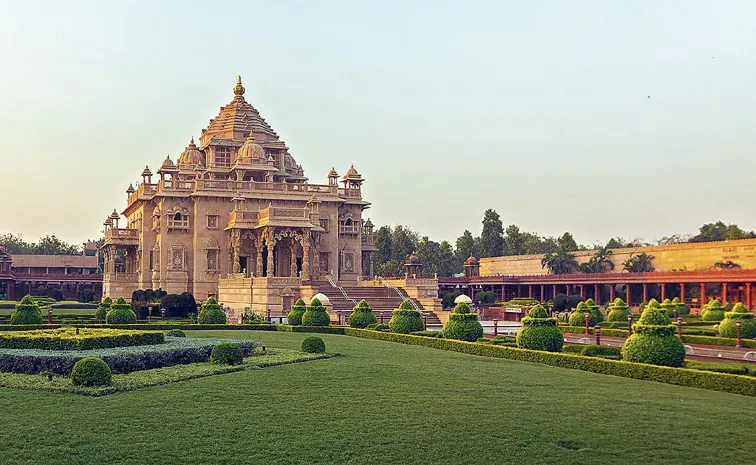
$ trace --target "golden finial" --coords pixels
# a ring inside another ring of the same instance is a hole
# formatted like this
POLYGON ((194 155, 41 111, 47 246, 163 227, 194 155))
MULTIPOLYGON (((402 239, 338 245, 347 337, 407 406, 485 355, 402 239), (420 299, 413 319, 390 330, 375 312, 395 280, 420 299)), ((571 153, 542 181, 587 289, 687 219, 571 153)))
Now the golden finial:
POLYGON ((193 144, 191 145, 195 144, 193 136, 191 136, 190 144, 193 144))
POLYGON ((239 96, 243 96, 245 92, 245 88, 243 87, 241 78, 242 77, 238 76, 236 86, 234 87, 234 91, 235 95, 239 96))

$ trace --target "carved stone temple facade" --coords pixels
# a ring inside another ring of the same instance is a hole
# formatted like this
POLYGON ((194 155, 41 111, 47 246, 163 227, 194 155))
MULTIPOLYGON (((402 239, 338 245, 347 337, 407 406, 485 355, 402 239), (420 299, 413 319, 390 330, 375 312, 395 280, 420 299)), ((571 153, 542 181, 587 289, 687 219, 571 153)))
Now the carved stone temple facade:
POLYGON ((330 274, 334 280, 347 282, 373 278, 373 255, 372 223, 363 220, 363 211, 371 205, 362 199, 361 189, 364 179, 352 166, 341 179, 335 170, 327 174, 327 184, 311 184, 285 144, 271 127, 244 98, 245 90, 239 77, 232 99, 201 133, 197 143, 192 139, 175 162, 167 156, 156 173, 145 167, 140 184, 129 186, 127 206, 120 215, 115 211, 105 220, 103 295, 128 297, 137 289, 160 288, 170 293, 192 292, 198 300, 215 295, 227 306, 243 309, 285 311, 297 297, 309 298, 330 274))

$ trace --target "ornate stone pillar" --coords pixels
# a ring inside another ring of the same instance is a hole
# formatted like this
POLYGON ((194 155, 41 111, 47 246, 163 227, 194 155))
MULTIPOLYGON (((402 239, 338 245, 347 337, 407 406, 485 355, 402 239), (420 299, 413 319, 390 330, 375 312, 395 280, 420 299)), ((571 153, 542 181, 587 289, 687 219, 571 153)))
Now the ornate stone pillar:
POLYGON ((724 306, 726 301, 727 302, 728 297, 727 292, 728 294, 727 283, 722 283, 722 303, 724 306))
POLYGON ((626 284, 625 286, 626 294, 626 302, 629 309, 632 305, 631 300, 632 300, 631 295, 631 289, 630 284, 626 284))
POLYGON ((266 239, 267 251, 267 277, 275 277, 274 248, 276 242, 272 231, 269 231, 266 239))
POLYGON ((290 255, 291 259, 290 264, 290 277, 297 277, 296 252, 296 240, 292 237, 290 248, 290 255))
POLYGON ((700 284, 700 309, 702 310, 706 303, 706 294, 705 283, 703 282, 701 283, 700 284))
POLYGON ((681 302, 684 303, 685 303, 685 283, 680 283, 680 295, 679 297, 681 302))
POLYGON ((643 285, 643 299, 644 303, 647 303, 648 301, 648 285, 649 284, 645 283, 643 285))
MULTIPOLYGON (((610 303, 614 301, 615 299, 615 290, 616 284, 610 284, 610 294, 609 301, 610 303)), ((599 304, 598 300, 597 302, 596 300, 596 304, 599 304)))
POLYGON ((594 300, 595 304, 600 305, 600 289, 599 284, 594 284, 594 300))
POLYGON ((752 298, 751 291, 751 283, 746 281, 745 286, 745 293, 746 291, 745 299, 745 303, 748 310, 751 310, 751 302, 752 298))
POLYGON ((665 283, 661 283, 660 286, 660 298, 663 302, 666 298, 666 285, 665 283))
POLYGON ((301 276, 303 280, 310 280, 309 258, 310 248, 310 234, 307 230, 305 233, 304 231, 302 242, 303 250, 302 271, 301 276))
POLYGON ((240 273, 239 255, 240 253, 241 231, 237 229, 232 229, 231 234, 232 258, 232 273, 240 273))

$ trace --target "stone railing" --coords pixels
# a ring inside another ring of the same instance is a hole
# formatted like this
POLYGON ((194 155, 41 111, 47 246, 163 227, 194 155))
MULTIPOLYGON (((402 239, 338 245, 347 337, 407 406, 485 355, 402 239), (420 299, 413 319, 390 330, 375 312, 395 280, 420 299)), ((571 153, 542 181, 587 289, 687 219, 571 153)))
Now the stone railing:
POLYGON ((158 185, 156 184, 143 183, 138 186, 135 192, 130 195, 128 201, 129 205, 135 201, 143 195, 151 195, 155 194, 158 190, 158 185))
POLYGON ((341 188, 339 188, 338 191, 339 196, 350 198, 355 198, 360 199, 361 197, 361 191, 357 189, 341 188))
POLYGON ((299 277, 256 277, 252 278, 254 286, 258 287, 275 287, 296 286, 300 286, 303 280, 299 277))
POLYGON ((338 194, 338 186, 321 185, 302 183, 282 183, 228 180, 196 180, 196 189, 199 191, 208 190, 213 191, 236 192, 274 192, 288 194, 303 194, 310 195, 313 193, 334 195, 338 194))
POLYGON ((127 282, 136 282, 138 279, 137 273, 123 272, 106 272, 103 276, 103 281, 107 281, 114 282, 112 281, 127 282))

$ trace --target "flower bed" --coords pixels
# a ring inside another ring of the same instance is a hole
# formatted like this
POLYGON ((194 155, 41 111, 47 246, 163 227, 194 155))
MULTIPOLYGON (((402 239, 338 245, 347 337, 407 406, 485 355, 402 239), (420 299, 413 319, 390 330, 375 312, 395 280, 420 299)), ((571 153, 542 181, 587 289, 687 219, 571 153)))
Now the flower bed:
MULTIPOLYGON (((181 338, 167 337, 163 344, 122 347, 88 350, 53 350, 31 349, 0 349, 0 372, 7 372, 31 374, 41 373, 46 370, 56 374, 69 375, 75 362, 86 357, 95 357, 103 359, 110 367, 113 373, 124 373, 168 366, 208 361, 212 348, 225 340, 219 340, 196 338, 181 338)), ((254 352, 258 343, 251 341, 231 341, 238 343, 245 357, 254 352)))
POLYGON ((131 346, 150 345, 160 344, 165 342, 163 333, 158 331, 142 331, 115 329, 83 328, 78 329, 67 327, 69 328, 46 329, 0 333, 0 348, 7 349, 75 350, 84 350, 131 346))

